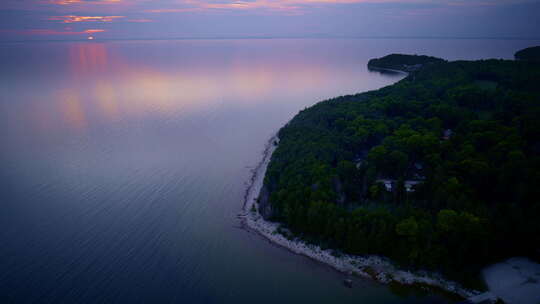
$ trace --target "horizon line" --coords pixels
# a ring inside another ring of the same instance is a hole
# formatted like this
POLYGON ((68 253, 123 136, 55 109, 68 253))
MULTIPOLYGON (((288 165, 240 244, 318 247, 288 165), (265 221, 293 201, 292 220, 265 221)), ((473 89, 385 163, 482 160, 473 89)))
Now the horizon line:
POLYGON ((540 40, 540 37, 519 37, 497 36, 413 36, 215 36, 199 37, 195 36, 191 37, 187 36, 188 37, 157 37, 159 38, 150 37, 134 38, 136 37, 122 38, 95 38, 91 40, 86 38, 70 39, 36 39, 14 40, 0 40, 0 43, 15 43, 38 42, 97 42, 102 41, 106 42, 119 41, 149 41, 172 40, 250 40, 295 39, 380 39, 420 39, 427 40, 431 39, 452 40, 456 40, 460 39, 467 40, 483 39, 488 40, 540 40))

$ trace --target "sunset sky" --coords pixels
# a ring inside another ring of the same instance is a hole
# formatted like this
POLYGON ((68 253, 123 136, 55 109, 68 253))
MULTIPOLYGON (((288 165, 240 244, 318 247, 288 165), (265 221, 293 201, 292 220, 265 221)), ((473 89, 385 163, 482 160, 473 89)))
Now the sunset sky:
POLYGON ((65 40, 94 38, 99 39, 191 38, 280 37, 445 37, 540 38, 540 1, 522 0, 17 0, 2 0, 0 6, 0 41, 19 40, 65 40))

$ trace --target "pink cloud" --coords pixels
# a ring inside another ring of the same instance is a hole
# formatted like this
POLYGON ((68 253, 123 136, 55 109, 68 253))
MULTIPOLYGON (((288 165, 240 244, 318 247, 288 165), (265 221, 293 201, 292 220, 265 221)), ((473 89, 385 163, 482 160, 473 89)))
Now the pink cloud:
POLYGON ((125 16, 84 16, 69 15, 65 16, 55 16, 48 18, 48 20, 61 21, 64 23, 88 22, 111 22, 116 19, 125 18, 125 16))
POLYGON ((241 0, 218 2, 218 3, 205 0, 183 0, 176 2, 180 5, 189 6, 187 7, 178 8, 156 9, 147 10, 144 12, 155 13, 182 13, 213 10, 253 10, 258 9, 263 10, 287 12, 297 11, 304 7, 311 5, 339 4, 354 3, 397 2, 406 2, 401 0, 265 0, 245 1, 241 0))
POLYGON ((107 31, 103 29, 88 29, 81 31, 61 31, 50 29, 29 29, 27 30, 0 30, 3 32, 8 32, 23 35, 74 35, 91 34, 103 32, 107 31))
POLYGON ((61 5, 81 4, 85 3, 96 4, 102 4, 119 3, 123 1, 121 0, 98 0, 94 1, 76 0, 50 0, 49 3, 61 5))

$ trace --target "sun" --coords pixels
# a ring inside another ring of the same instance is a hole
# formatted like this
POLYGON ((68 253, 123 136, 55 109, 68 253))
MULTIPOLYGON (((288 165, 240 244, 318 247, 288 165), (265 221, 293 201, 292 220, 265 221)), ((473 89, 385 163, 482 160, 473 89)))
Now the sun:
POLYGON ((92 36, 90 36, 86 39, 90 40, 94 40, 94 37, 92 36))

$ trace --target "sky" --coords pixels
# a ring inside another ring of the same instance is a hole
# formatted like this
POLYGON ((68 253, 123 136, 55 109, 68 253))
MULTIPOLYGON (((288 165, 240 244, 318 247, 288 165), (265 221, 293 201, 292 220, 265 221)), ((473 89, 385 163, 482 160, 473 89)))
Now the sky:
POLYGON ((355 37, 370 37, 503 38, 540 38, 540 0, 236 0, 0 0, 0 41, 39 40, 122 39, 214 38, 238 38, 355 37))

